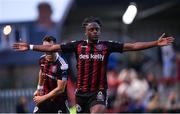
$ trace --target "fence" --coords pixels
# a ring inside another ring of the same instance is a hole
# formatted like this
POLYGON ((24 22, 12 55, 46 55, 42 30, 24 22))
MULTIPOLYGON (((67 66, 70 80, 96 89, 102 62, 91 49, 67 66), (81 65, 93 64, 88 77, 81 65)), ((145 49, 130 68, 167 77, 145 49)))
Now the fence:
POLYGON ((33 93, 35 89, 31 88, 27 89, 14 89, 4 90, 0 90, 0 113, 12 113, 16 112, 16 106, 20 98, 21 96, 22 98, 22 96, 26 98, 27 104, 27 110, 28 112, 32 112, 33 110, 34 105, 32 99, 33 93))

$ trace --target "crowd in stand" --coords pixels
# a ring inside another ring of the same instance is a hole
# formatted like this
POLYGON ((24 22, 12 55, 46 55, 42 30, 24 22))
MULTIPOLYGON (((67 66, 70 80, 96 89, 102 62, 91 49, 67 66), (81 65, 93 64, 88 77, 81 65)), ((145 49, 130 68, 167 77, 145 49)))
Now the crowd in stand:
POLYGON ((140 113, 149 112, 154 112, 158 113, 165 112, 180 112, 180 101, 178 97, 178 92, 175 87, 176 84, 172 84, 170 85, 166 83, 163 83, 160 78, 158 80, 158 77, 152 72, 148 72, 145 76, 141 76, 137 73, 135 69, 130 68, 126 69, 127 68, 123 69, 122 69, 120 73, 118 73, 115 71, 109 71, 108 76, 110 103, 108 108, 108 112, 114 113, 117 112, 142 112, 140 113))

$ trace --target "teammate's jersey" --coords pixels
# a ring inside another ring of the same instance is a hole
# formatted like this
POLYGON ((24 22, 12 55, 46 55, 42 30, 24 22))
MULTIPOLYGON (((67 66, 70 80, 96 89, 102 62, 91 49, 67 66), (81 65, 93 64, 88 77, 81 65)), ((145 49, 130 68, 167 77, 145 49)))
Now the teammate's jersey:
POLYGON ((61 45, 61 48, 62 52, 75 52, 76 57, 77 61, 77 73, 78 71, 77 77, 77 81, 76 86, 77 84, 77 90, 83 92, 81 93, 91 92, 99 90, 104 90, 108 88, 107 85, 107 79, 106 75, 108 58, 111 53, 114 52, 119 52, 121 53, 123 49, 123 44, 119 42, 105 41, 99 41, 96 43, 89 43, 89 42, 85 40, 80 40, 82 41, 74 41, 64 44, 61 45))
MULTIPOLYGON (((68 65, 62 57, 57 54, 56 60, 55 62, 51 62, 45 59, 45 55, 41 56, 40 60, 39 61, 40 69, 41 67, 44 83, 44 85, 43 94, 47 94, 51 91, 57 87, 57 80, 67 80, 68 76, 67 72, 68 66, 68 65)), ((65 92, 61 95, 65 95, 66 97, 66 92, 65 92)))

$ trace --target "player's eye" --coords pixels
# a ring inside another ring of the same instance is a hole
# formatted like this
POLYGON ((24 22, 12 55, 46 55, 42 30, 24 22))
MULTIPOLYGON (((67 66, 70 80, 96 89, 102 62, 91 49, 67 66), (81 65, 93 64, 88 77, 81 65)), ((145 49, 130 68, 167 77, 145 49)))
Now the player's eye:
POLYGON ((99 31, 101 29, 97 28, 94 28, 97 30, 95 31, 99 31))
POLYGON ((95 31, 99 31, 99 28, 90 28, 89 31, 92 32, 95 30, 95 31))
POLYGON ((91 32, 93 32, 94 29, 92 28, 88 30, 91 32))

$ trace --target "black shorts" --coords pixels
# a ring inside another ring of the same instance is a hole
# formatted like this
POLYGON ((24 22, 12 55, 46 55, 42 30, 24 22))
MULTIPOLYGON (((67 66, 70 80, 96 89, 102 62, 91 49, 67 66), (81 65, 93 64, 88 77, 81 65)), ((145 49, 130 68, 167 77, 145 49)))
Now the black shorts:
POLYGON ((66 100, 62 102, 53 101, 49 100, 48 100, 46 101, 45 101, 34 108, 34 113, 68 113, 67 102, 69 101, 66 100))
POLYGON ((107 95, 107 91, 105 90, 101 91, 99 91, 88 93, 82 93, 77 91, 76 94, 76 104, 77 112, 80 113, 88 113, 90 112, 90 108, 95 105, 97 104, 101 104, 107 106, 107 99, 108 99, 107 95))

